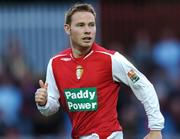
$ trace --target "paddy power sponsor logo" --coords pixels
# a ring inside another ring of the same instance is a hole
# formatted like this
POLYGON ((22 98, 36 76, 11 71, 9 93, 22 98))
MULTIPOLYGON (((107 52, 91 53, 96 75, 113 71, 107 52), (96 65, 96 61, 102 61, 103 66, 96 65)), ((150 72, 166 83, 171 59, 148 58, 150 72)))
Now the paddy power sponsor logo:
POLYGON ((72 89, 65 89, 64 91, 68 107, 71 112, 80 111, 93 111, 97 110, 98 105, 97 100, 97 92, 96 88, 76 88, 72 89))

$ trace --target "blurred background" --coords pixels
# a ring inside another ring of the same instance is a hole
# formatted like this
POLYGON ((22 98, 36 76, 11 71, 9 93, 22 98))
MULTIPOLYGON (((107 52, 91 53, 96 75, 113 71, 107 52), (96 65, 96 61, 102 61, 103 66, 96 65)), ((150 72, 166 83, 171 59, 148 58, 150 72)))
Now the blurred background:
MULTIPOLYGON (((42 116, 37 109, 34 100, 34 93, 39 86, 38 83, 39 79, 45 80, 46 70, 47 64, 50 58, 62 50, 69 46, 68 38, 64 32, 63 26, 64 22, 64 13, 71 5, 79 1, 69 0, 60 1, 50 0, 0 0, 0 139, 58 139, 70 139, 71 126, 67 116, 62 109, 56 114, 47 118, 42 116)), ((90 3, 95 7, 97 14, 97 37, 96 41, 108 49, 117 50, 129 59, 154 85, 158 95, 162 112, 166 121, 163 131, 164 139, 180 139, 180 26, 180 1, 176 0, 119 0, 115 1, 111 0, 82 0, 78 2, 85 2, 90 3)), ((122 85, 119 95, 118 108, 119 119, 124 129, 124 139, 139 139, 146 135, 148 131, 147 124, 147 119, 143 107, 133 94, 129 87, 122 85)))

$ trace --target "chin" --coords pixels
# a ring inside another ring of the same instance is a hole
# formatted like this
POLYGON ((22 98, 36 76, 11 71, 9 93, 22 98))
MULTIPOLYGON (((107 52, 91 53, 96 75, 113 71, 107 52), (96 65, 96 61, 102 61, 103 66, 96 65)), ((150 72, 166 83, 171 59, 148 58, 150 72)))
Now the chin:
POLYGON ((81 46, 85 48, 91 47, 93 43, 83 43, 81 46))
POLYGON ((87 45, 83 45, 82 47, 87 48, 91 47, 93 45, 91 44, 87 45))

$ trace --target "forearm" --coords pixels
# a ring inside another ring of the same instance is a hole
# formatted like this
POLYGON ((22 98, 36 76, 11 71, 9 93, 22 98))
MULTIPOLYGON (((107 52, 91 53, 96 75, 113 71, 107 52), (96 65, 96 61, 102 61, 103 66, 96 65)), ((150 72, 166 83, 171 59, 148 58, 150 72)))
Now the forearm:
POLYGON ((146 112, 146 114, 148 118, 148 125, 149 129, 154 131, 155 130, 160 130, 164 128, 164 118, 161 113, 160 110, 160 108, 158 98, 155 90, 152 84, 148 81, 145 83, 148 83, 142 86, 138 86, 139 89, 136 90, 134 87, 134 92, 138 99, 140 100, 144 107, 146 112))
POLYGON ((142 102, 144 106, 146 113, 146 114, 148 118, 148 125, 149 129, 153 131, 160 130, 164 128, 164 118, 160 111, 160 108, 158 99, 155 91, 153 86, 151 86, 151 89, 149 91, 151 90, 151 92, 146 91, 148 92, 147 93, 151 94, 149 95, 148 95, 146 99, 143 101, 142 102))
POLYGON ((58 111, 60 106, 58 101, 52 98, 53 97, 48 97, 48 100, 45 106, 41 106, 37 105, 37 107, 41 114, 45 116, 49 116, 52 115, 58 111))

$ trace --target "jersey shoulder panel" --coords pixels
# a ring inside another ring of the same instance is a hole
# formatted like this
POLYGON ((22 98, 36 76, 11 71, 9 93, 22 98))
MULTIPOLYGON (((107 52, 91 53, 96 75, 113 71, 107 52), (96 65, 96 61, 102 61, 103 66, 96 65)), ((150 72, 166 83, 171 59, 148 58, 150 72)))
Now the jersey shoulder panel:
POLYGON ((52 60, 53 61, 58 58, 63 57, 69 57, 69 55, 71 52, 71 48, 67 48, 69 49, 65 49, 64 51, 60 52, 51 58, 52 60))
POLYGON ((112 55, 117 51, 109 50, 95 43, 93 47, 94 47, 94 51, 100 53, 107 54, 108 55, 112 55))

